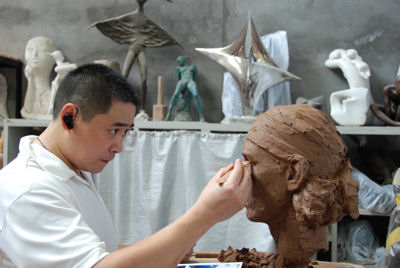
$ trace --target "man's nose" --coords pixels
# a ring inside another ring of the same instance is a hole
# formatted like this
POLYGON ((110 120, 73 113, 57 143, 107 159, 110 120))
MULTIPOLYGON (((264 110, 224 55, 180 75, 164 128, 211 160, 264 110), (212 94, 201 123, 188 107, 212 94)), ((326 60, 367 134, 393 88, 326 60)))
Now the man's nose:
POLYGON ((116 153, 120 153, 122 150, 123 136, 119 136, 117 137, 116 137, 112 145, 111 150, 112 152, 116 153))

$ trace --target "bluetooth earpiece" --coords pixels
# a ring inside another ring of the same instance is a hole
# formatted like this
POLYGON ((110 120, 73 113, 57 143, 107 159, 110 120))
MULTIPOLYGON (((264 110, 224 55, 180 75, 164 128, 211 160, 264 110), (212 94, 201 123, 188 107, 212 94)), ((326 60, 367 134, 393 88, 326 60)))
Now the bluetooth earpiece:
POLYGON ((73 129, 73 120, 72 115, 65 115, 64 114, 63 119, 68 129, 73 129))
POLYGON ((73 127, 73 122, 76 118, 79 110, 77 106, 76 109, 76 113, 74 117, 72 115, 68 114, 67 114, 63 116, 63 120, 65 123, 68 129, 73 129, 74 125, 73 127))

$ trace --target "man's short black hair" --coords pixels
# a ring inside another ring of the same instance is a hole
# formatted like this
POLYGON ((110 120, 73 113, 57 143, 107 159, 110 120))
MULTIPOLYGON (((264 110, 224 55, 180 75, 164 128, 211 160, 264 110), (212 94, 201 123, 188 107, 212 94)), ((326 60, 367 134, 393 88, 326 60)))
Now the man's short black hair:
POLYGON ((67 75, 62 81, 57 91, 54 102, 53 117, 53 121, 57 118, 61 110, 66 103, 73 103, 77 105, 82 114, 82 119, 87 122, 91 120, 95 115, 107 113, 114 102, 132 103, 137 107, 139 103, 132 87, 123 76, 111 68, 101 64, 87 64, 81 66, 67 74, 67 75))

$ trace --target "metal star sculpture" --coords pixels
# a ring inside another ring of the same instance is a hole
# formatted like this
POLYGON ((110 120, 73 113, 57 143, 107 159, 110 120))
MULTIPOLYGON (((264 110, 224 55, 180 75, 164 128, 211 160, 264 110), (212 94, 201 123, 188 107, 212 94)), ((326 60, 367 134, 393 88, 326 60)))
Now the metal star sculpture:
POLYGON ((256 30, 253 20, 249 17, 238 38, 235 42, 228 46, 219 48, 196 48, 196 50, 207 56, 221 65, 233 76, 239 86, 242 106, 242 111, 244 116, 251 116, 255 115, 255 108, 258 101, 262 94, 271 87, 285 80, 294 80, 300 78, 281 68, 272 60, 262 43, 260 38, 256 30))

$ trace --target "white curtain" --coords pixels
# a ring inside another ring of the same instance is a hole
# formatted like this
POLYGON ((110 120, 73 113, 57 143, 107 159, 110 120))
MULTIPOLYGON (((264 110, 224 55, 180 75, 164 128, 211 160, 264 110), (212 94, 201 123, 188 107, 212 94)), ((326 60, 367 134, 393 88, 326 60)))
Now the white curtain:
MULTIPOLYGON (((236 158, 243 159, 241 151, 245 138, 245 134, 222 134, 194 131, 134 131, 125 138, 123 151, 100 173, 95 175, 95 181, 99 191, 106 205, 109 209, 120 237, 120 244, 124 245, 136 242, 152 234, 168 224, 184 213, 197 199, 204 187, 219 169, 233 163, 236 158)), ((225 249, 230 245, 234 248, 248 247, 270 252, 274 251, 274 245, 272 237, 266 224, 250 222, 247 218, 244 209, 230 219, 217 224, 204 235, 197 243, 195 250, 218 250, 225 249)))

